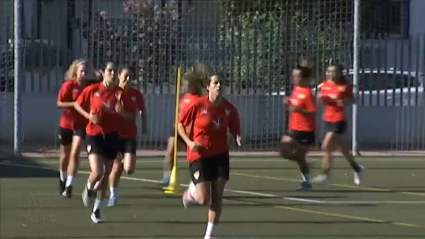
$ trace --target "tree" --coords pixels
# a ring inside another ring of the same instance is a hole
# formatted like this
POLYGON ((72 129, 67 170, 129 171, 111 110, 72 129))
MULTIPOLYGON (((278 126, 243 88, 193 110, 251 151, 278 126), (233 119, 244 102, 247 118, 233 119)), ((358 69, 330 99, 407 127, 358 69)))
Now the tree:
POLYGON ((137 70, 139 82, 144 85, 148 84, 161 85, 174 77, 174 69, 176 64, 177 50, 178 23, 179 15, 177 2, 173 1, 162 2, 162 4, 157 4, 150 0, 123 0, 123 11, 125 15, 125 20, 121 22, 111 17, 108 13, 104 11, 97 13, 90 29, 90 41, 89 45, 93 50, 90 57, 98 68, 107 61, 112 61, 118 64, 128 64, 134 66, 137 70))
MULTIPOLYGON (((298 0, 253 0, 249 1, 231 0, 221 0, 224 15, 220 24, 221 44, 229 56, 229 60, 224 71, 227 76, 234 91, 238 91, 243 88, 252 88, 270 92, 280 91, 283 86, 289 87, 290 70, 295 64, 300 55, 306 52, 313 54, 316 63, 324 63, 328 58, 332 58, 343 64, 349 63, 351 52, 351 0, 316 0, 312 1, 298 0)), ((321 75, 321 67, 317 67, 315 75, 321 75)))

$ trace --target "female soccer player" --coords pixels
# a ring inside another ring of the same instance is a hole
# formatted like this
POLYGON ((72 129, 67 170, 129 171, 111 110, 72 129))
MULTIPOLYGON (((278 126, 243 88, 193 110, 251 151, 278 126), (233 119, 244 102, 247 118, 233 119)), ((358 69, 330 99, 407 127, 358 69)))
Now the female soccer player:
POLYGON ((187 155, 192 183, 188 190, 183 195, 183 204, 186 208, 190 203, 196 203, 202 205, 209 205, 208 222, 206 232, 204 238, 209 239, 214 236, 214 230, 219 220, 222 209, 222 198, 225 185, 229 178, 229 149, 227 141, 227 129, 231 132, 239 146, 241 145, 240 126, 240 121, 237 109, 228 101, 221 96, 221 83, 218 75, 212 75, 207 85, 208 96, 201 97, 183 112, 179 120, 178 129, 178 133, 187 145, 187 155), (188 131, 192 131, 188 135, 188 131))
MULTIPOLYGON (((130 175, 135 172, 137 140, 136 142, 137 131, 136 118, 132 122, 129 121, 121 125, 119 133, 120 140, 119 147, 119 153, 114 163, 112 171, 109 177, 110 195, 108 203, 109 207, 115 206, 117 202, 117 197, 116 188, 118 187, 119 181, 123 171, 130 175)), ((133 77, 133 71, 128 67, 123 67, 118 71, 119 87, 130 97, 134 104, 130 105, 124 105, 125 111, 134 113, 135 115, 139 114, 142 119, 142 133, 146 133, 146 120, 147 116, 144 101, 143 95, 138 89, 131 87, 130 79, 133 77)))
POLYGON ((303 177, 303 181, 299 190, 308 190, 312 188, 310 177, 310 167, 306 160, 306 155, 309 150, 309 148, 315 141, 315 129, 316 131, 315 118, 316 108, 313 96, 309 85, 311 74, 311 69, 303 66, 297 65, 294 69, 292 73, 294 88, 291 97, 284 96, 283 103, 289 107, 289 130, 288 134, 282 137, 280 145, 280 152, 281 156, 287 159, 292 160, 297 162, 303 177))
MULTIPOLYGON (((192 71, 184 75, 183 80, 183 89, 184 95, 180 101, 179 110, 181 116, 182 112, 198 98, 204 94, 203 90, 205 78, 204 73, 197 70, 193 67, 192 71)), ((173 158, 174 154, 174 130, 169 138, 165 156, 164 165, 163 186, 166 187, 169 185, 170 177, 174 162, 173 158)), ((178 136, 179 143, 184 141, 178 136)))
POLYGON ((86 128, 87 120, 74 110, 74 103, 85 87, 84 79, 86 71, 86 61, 81 59, 76 59, 70 66, 66 74, 66 82, 64 82, 59 92, 57 102, 57 107, 63 110, 59 125, 59 132, 58 136, 61 144, 60 149, 59 171, 60 175, 59 186, 59 194, 63 196, 70 197, 72 196, 72 189, 78 168, 81 145, 86 135, 86 128))
POLYGON ((353 156, 350 152, 347 145, 343 142, 342 135, 345 133, 347 125, 344 109, 347 105, 353 104, 355 101, 353 94, 353 90, 351 86, 343 76, 343 67, 340 65, 330 65, 326 71, 326 81, 321 84, 320 91, 318 95, 319 100, 323 102, 324 108, 323 120, 325 121, 326 128, 326 132, 322 145, 325 154, 322 160, 322 173, 315 177, 313 181, 320 183, 328 181, 332 165, 332 153, 336 147, 338 148, 350 164, 354 171, 354 183, 360 186, 363 167, 356 162, 353 156))
POLYGON ((101 221, 100 214, 100 208, 102 200, 105 196, 106 192, 107 181, 112 168, 113 162, 117 155, 119 142, 119 137, 118 133, 123 119, 128 120, 134 120, 134 115, 125 111, 123 105, 132 104, 131 100, 121 88, 117 86, 114 79, 115 69, 114 64, 109 62, 103 70, 103 82, 86 87, 82 93, 78 98, 74 106, 77 111, 89 121, 86 128, 87 135, 86 137, 88 157, 91 170, 85 189, 83 190, 82 197, 83 204, 87 207, 91 204, 93 198, 96 192, 97 195, 92 212, 91 218, 94 223, 98 223, 101 221))

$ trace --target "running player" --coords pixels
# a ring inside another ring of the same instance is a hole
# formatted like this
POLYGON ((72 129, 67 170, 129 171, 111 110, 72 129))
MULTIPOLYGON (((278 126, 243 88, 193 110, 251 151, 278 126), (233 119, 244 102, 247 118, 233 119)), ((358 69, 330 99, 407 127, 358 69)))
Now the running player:
POLYGON ((347 126, 346 116, 344 110, 345 107, 354 103, 355 101, 352 88, 343 75, 343 67, 340 65, 330 65, 326 71, 326 81, 321 84, 318 99, 324 104, 324 110, 323 119, 325 122, 327 132, 322 143, 322 148, 325 154, 322 160, 322 173, 315 177, 313 181, 319 183, 328 182, 330 177, 330 173, 332 166, 332 153, 337 147, 350 164, 354 172, 354 182, 357 186, 361 184, 362 172, 364 168, 356 162, 348 147, 342 138, 346 130, 347 126))
POLYGON ((206 232, 204 238, 209 239, 214 237, 214 230, 219 220, 222 209, 222 203, 224 187, 229 178, 229 149, 227 141, 227 133, 228 129, 234 137, 238 145, 241 146, 240 125, 239 115, 237 109, 228 101, 221 96, 221 92, 222 88, 220 79, 218 75, 212 75, 207 85, 208 95, 198 99, 189 107, 183 112, 179 120, 178 129, 178 133, 187 145, 187 157, 189 164, 191 182, 188 190, 183 193, 183 205, 186 207, 192 203, 203 205, 209 205, 208 222, 206 232))
POLYGON ((310 147, 315 141, 315 129, 316 131, 315 118, 316 108, 313 96, 309 85, 311 74, 311 68, 298 65, 293 69, 292 75, 294 87, 291 97, 285 96, 283 102, 289 109, 289 130, 288 134, 282 137, 280 145, 280 152, 281 156, 287 159, 295 161, 298 165, 302 174, 303 181, 299 190, 305 191, 312 188, 310 177, 310 167, 306 160, 306 155, 310 147))
MULTIPOLYGON (((182 89, 184 93, 184 95, 180 101, 179 110, 180 114, 198 98, 204 94, 205 83, 207 74, 207 70, 205 66, 202 67, 199 65, 192 67, 191 72, 186 73, 183 78, 183 85, 182 89)), ((164 163, 163 187, 167 187, 169 184, 171 172, 174 165, 174 126, 170 137, 168 139, 168 143, 165 156, 164 163)), ((178 142, 184 143, 182 139, 178 135, 178 142)))
MULTIPOLYGON (((110 196, 109 197, 108 206, 111 207, 117 205, 117 194, 116 190, 123 171, 129 175, 133 174, 135 170, 137 141, 136 140, 137 132, 136 117, 133 122, 129 121, 121 125, 121 129, 119 133, 120 138, 119 153, 114 163, 112 171, 109 177, 110 196)), ((131 87, 131 80, 133 77, 133 71, 128 67, 123 67, 118 71, 119 87, 130 97, 134 104, 130 105, 124 105, 125 112, 133 112, 136 116, 138 114, 142 119, 142 133, 146 133, 146 120, 147 116, 144 101, 143 95, 138 89, 131 87)))
POLYGON ((70 66, 66 74, 66 82, 63 83, 58 95, 57 102, 57 107, 62 110, 62 115, 59 124, 59 132, 58 136, 60 141, 60 150, 59 171, 60 175, 59 186, 59 194, 66 197, 72 197, 72 190, 79 163, 79 157, 81 149, 81 145, 86 135, 85 127, 88 121, 77 112, 74 110, 74 103, 83 90, 85 86, 84 78, 86 73, 86 61, 81 59, 76 59, 70 66))
POLYGON ((131 100, 122 89, 117 86, 114 79, 115 71, 114 63, 108 62, 102 73, 103 81, 99 83, 86 87, 82 93, 78 98, 74 106, 77 111, 89 121, 86 128, 87 135, 86 139, 88 156, 91 172, 85 187, 82 193, 82 198, 83 204, 87 207, 91 204, 94 197, 97 194, 92 211, 91 218, 94 223, 98 223, 101 221, 100 214, 100 208, 103 198, 105 198, 108 178, 118 151, 120 125, 123 119, 134 121, 134 114, 125 112, 123 105, 132 104, 131 100))

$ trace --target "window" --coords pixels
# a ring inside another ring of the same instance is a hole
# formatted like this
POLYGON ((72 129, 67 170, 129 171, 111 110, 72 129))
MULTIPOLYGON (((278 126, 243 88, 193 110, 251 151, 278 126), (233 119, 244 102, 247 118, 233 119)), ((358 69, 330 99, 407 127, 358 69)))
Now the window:
POLYGON ((405 38, 408 36, 409 28, 409 0, 362 0, 361 25, 361 30, 365 37, 369 39, 376 39, 381 37, 400 38, 405 38))
MULTIPOLYGON (((380 73, 361 73, 360 71, 359 78, 359 92, 367 91, 365 92, 372 91, 391 90, 411 87, 415 87, 419 86, 419 84, 414 76, 404 75, 405 74, 380 73)), ((350 79, 352 82, 352 75, 350 75, 350 79)))

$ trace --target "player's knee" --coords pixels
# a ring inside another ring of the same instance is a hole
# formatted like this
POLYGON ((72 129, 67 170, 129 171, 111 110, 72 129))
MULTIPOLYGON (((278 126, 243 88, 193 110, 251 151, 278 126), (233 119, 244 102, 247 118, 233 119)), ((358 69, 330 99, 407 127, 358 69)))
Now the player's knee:
POLYGON ((91 170, 93 171, 91 172, 93 176, 95 179, 95 181, 97 181, 101 180, 104 175, 104 171, 102 167, 99 167, 91 170))
POLYGON ((293 146, 291 142, 284 141, 280 142, 280 148, 279 146, 280 156, 288 159, 292 158, 293 154, 293 146))
POLYGON ((125 167, 124 170, 125 173, 129 175, 130 175, 134 174, 135 170, 134 168, 130 167, 125 167))
POLYGON ((211 200, 210 196, 206 195, 199 195, 197 200, 200 205, 206 206, 210 205, 211 200))

